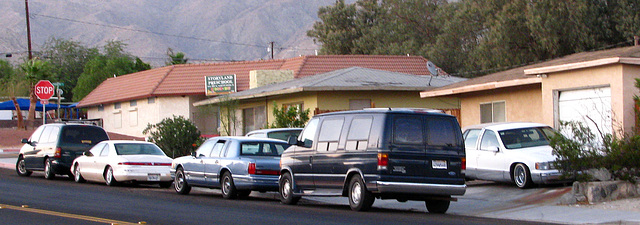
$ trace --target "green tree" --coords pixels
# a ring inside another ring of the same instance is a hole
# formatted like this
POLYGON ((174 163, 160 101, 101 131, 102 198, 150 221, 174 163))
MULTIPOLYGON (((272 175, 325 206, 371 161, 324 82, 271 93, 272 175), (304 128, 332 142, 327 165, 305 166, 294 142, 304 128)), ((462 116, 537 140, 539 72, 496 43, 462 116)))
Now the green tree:
POLYGON ((276 102, 274 100, 273 105, 273 114, 276 120, 271 124, 270 128, 299 128, 304 127, 306 123, 309 119, 309 109, 304 110, 300 108, 296 107, 285 107, 284 105, 278 109, 276 102))
POLYGON ((185 58, 185 54, 181 52, 174 53, 173 49, 169 48, 168 47, 167 54, 168 58, 169 56, 169 61, 165 62, 167 66, 172 65, 183 64, 187 64, 188 60, 188 58, 185 58))
POLYGON ((24 74, 25 74, 24 78, 29 85, 30 108, 29 109, 28 120, 35 121, 35 110, 36 104, 38 100, 35 94, 35 84, 40 80, 48 80, 49 78, 54 76, 52 67, 48 62, 40 60, 37 58, 33 58, 35 59, 28 60, 19 66, 24 74))
POLYGON ((23 121, 22 112, 18 104, 16 96, 25 96, 29 94, 29 88, 22 74, 18 73, 17 69, 13 67, 10 63, 4 60, 0 60, 0 95, 9 97, 10 100, 12 100, 16 109, 17 121, 17 128, 22 129, 26 128, 23 121))
POLYGON ((336 0, 335 5, 322 7, 318 10, 318 16, 322 21, 315 22, 312 29, 307 32, 307 36, 314 38, 314 40, 323 44, 320 54, 352 54, 354 51, 354 40, 360 38, 362 34, 358 34, 356 26, 356 9, 355 5, 349 4, 345 4, 344 0, 336 0))
POLYGON ((76 86, 73 90, 74 94, 73 101, 80 101, 104 81, 109 78, 132 73, 148 69, 151 67, 138 58, 134 58, 124 52, 125 43, 115 41, 107 43, 104 48, 104 55, 100 55, 95 57, 85 64, 83 72, 79 78, 76 86))
POLYGON ((239 101, 235 99, 231 98, 228 95, 224 95, 219 97, 221 100, 218 105, 219 106, 220 114, 219 112, 221 126, 220 127, 221 131, 220 132, 221 135, 234 135, 237 127, 242 125, 238 121, 238 116, 236 112, 239 107, 239 101))
POLYGON ((54 74, 56 74, 55 80, 64 83, 64 86, 60 87, 63 91, 62 97, 69 101, 73 100, 73 89, 76 86, 77 82, 83 71, 85 66, 90 60, 99 55, 99 50, 96 48, 87 48, 79 42, 70 40, 54 38, 51 38, 43 44, 42 50, 37 55, 49 62, 52 66, 54 74))
POLYGON ((188 155, 196 149, 196 144, 200 142, 200 132, 192 122, 182 116, 174 116, 171 118, 166 118, 156 124, 148 124, 146 128, 143 131, 144 134, 149 136, 149 141, 153 142, 161 148, 165 153, 167 155, 173 158, 188 155))

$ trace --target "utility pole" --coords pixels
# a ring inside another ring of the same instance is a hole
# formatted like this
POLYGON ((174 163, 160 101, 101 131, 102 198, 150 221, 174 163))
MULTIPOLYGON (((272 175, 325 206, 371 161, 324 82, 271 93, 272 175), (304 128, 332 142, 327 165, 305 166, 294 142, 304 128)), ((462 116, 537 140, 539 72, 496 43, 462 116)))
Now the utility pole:
POLYGON ((274 42, 272 42, 274 41, 270 42, 270 47, 271 59, 274 59, 274 42))
POLYGON ((32 50, 31 39, 30 28, 29 11, 28 4, 28 0, 25 0, 26 19, 27 30, 28 44, 28 59, 31 60, 33 56, 32 55, 32 50))

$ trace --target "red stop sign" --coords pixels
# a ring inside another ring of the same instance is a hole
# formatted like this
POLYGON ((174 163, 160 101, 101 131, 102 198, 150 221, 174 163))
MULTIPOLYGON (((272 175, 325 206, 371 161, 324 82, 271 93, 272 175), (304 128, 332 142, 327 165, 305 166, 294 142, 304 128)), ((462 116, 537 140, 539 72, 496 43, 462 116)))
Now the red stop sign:
POLYGON ((54 92, 54 87, 52 83, 50 81, 46 80, 41 80, 35 85, 35 89, 34 91, 36 96, 40 99, 49 99, 53 96, 54 92))

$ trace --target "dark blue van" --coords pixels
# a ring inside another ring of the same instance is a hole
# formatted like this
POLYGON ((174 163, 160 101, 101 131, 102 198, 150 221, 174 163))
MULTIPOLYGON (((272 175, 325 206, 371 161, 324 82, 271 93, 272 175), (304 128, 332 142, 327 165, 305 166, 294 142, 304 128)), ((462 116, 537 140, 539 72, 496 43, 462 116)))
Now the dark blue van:
POLYGON ((290 137, 289 142, 292 146, 281 155, 281 175, 278 183, 283 204, 295 204, 303 196, 348 196, 351 209, 358 211, 368 210, 376 199, 396 199, 402 202, 409 200, 424 201, 429 212, 436 213, 446 213, 453 195, 463 195, 466 189, 465 178, 465 151, 460 127, 455 117, 434 110, 418 109, 367 109, 365 110, 339 112, 316 115, 309 121, 299 137, 290 137))

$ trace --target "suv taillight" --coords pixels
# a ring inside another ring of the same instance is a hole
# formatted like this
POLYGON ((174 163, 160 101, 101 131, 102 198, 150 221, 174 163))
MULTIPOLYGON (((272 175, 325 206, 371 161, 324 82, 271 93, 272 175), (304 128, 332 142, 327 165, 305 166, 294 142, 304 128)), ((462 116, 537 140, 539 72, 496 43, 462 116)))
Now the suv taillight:
POLYGON ((387 170, 388 162, 389 158, 387 153, 378 153, 378 167, 377 165, 378 170, 387 170))
POLYGON ((55 152, 54 154, 54 158, 61 158, 62 156, 61 148, 59 147, 57 147, 55 152))

